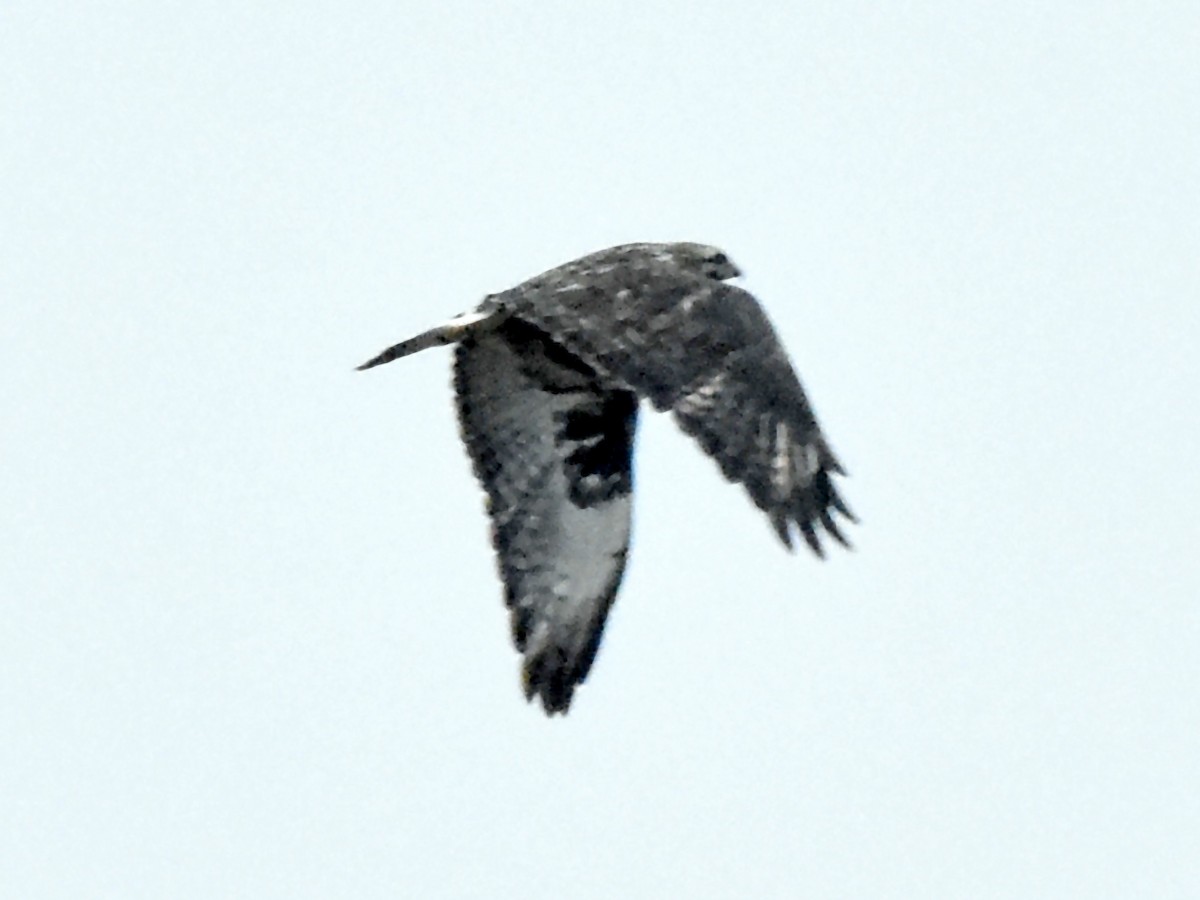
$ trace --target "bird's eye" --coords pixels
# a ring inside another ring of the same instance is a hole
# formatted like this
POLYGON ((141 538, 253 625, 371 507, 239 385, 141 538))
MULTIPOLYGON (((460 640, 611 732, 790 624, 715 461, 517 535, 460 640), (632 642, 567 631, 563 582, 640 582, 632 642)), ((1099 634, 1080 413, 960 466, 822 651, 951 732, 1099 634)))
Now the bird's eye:
POLYGON ((727 256, 722 251, 709 258, 713 265, 721 266, 727 265, 729 261, 727 256))

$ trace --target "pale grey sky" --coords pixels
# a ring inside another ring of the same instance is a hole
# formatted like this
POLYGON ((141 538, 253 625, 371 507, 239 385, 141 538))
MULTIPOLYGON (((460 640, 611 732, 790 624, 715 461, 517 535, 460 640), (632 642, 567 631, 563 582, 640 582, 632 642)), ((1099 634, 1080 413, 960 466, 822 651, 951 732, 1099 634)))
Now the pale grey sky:
POLYGON ((1200 896, 1200 568, 1196 539, 1200 311, 1200 8, 1191 2, 640 3, 7 3, 0 12, 0 407, 5 425, 0 502, 0 886, 23 898, 752 897, 892 898, 1200 896), (567 718, 549 721, 522 700, 479 493, 456 435, 445 350, 360 375, 350 369, 376 351, 551 265, 615 242, 701 239, 726 248, 772 316, 852 477, 843 491, 863 520, 853 553, 787 555, 747 500, 664 417, 648 416, 639 437, 633 561, 596 666, 567 718))

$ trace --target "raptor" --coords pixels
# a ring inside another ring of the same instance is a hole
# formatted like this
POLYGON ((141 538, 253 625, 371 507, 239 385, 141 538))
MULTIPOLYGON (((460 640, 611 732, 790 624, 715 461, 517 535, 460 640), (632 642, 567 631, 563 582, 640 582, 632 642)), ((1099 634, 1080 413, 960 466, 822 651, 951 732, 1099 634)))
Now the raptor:
POLYGON ((754 296, 729 281, 741 273, 723 251, 700 243, 626 243, 556 267, 504 292, 487 296, 475 310, 393 346, 357 368, 368 369, 432 347, 455 343, 454 388, 463 439, 484 492, 515 645, 522 654, 525 697, 539 698, 547 714, 565 712, 593 664, 629 553, 632 494, 632 451, 640 399, 666 412, 716 461, 727 480, 741 484, 790 550, 795 533, 818 555, 823 555, 822 534, 847 545, 836 517, 855 520, 832 479, 845 473, 830 447, 776 333, 754 296))

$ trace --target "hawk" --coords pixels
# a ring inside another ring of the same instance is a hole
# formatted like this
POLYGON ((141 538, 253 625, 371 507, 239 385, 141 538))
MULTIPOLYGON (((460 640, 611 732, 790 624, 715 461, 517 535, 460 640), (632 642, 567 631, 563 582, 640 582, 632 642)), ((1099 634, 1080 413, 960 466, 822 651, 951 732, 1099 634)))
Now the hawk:
POLYGON ((587 678, 626 565, 631 527, 632 450, 640 399, 666 412, 714 458, 726 479, 742 485, 790 550, 794 531, 821 557, 821 532, 848 547, 834 514, 856 521, 835 487, 832 476, 846 474, 831 449, 774 330, 754 296, 727 281, 741 274, 726 254, 714 247, 685 242, 622 244, 561 265, 504 292, 487 296, 475 310, 389 348, 357 368, 368 369, 435 346, 455 343, 454 389, 463 440, 484 491, 515 645, 523 655, 523 684, 527 699, 539 698, 547 714, 566 713, 576 687, 587 678))

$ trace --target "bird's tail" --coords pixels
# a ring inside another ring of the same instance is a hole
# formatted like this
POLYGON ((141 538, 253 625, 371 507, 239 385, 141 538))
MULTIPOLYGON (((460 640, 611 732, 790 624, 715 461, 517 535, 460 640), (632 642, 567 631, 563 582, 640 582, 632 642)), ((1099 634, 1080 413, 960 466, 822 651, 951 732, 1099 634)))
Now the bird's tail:
POLYGON ((356 367, 359 372, 429 348, 460 342, 470 334, 495 327, 503 317, 496 311, 466 313, 449 321, 390 347, 366 362, 356 367))

